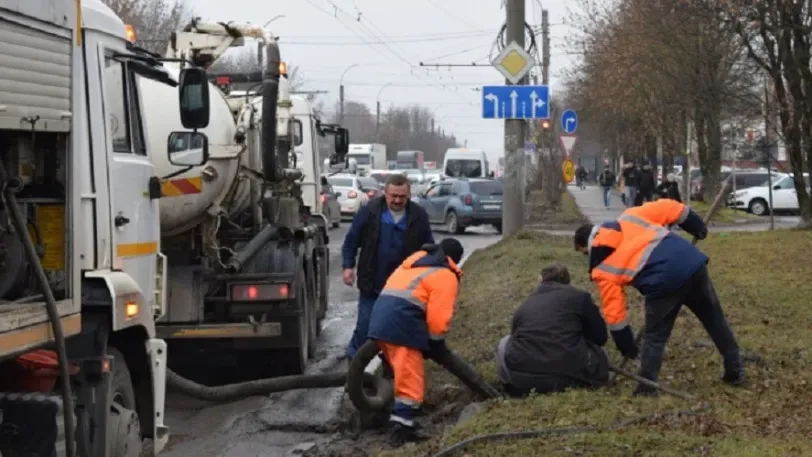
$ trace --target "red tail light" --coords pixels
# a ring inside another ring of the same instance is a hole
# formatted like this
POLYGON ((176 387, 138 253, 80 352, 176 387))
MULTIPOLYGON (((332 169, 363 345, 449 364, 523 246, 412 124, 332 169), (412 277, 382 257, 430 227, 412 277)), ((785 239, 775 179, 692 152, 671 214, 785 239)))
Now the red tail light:
POLYGON ((240 284, 231 286, 231 297, 233 301, 257 301, 280 300, 289 298, 289 288, 288 284, 259 284, 255 285, 240 284))
POLYGON ((472 195, 468 194, 464 196, 464 204, 468 206, 471 206, 473 202, 473 200, 472 195))
POLYGON ((349 199, 354 199, 358 197, 358 193, 355 191, 349 191, 348 196, 349 199))

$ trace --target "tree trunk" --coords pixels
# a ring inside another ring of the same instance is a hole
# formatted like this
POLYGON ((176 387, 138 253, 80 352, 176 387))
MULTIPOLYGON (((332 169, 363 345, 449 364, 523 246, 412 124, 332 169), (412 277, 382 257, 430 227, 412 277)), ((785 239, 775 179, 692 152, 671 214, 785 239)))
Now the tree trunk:
POLYGON ((703 168, 703 197, 708 201, 712 201, 719 192, 721 188, 721 161, 722 143, 721 120, 721 107, 716 93, 712 92, 708 98, 706 125, 707 151, 703 164, 707 169, 707 173, 703 168))

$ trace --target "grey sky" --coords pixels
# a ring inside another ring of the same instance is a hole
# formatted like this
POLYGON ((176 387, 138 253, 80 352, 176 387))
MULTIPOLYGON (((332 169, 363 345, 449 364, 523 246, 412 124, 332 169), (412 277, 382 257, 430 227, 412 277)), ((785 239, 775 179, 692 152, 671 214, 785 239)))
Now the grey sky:
MULTIPOLYGON (((419 103, 433 110, 439 125, 452 132, 469 146, 485 149, 494 160, 503 150, 503 120, 481 120, 481 92, 471 90, 480 86, 504 84, 504 80, 494 67, 422 69, 418 63, 487 63, 496 34, 504 21, 505 14, 501 0, 293 0, 287 1, 229 0, 223 1, 189 0, 196 15, 208 20, 249 22, 261 24, 279 15, 267 28, 280 38, 283 59, 301 68, 308 90, 326 90, 330 93, 322 96, 331 111, 338 96, 339 81, 346 68, 358 63, 344 77, 346 99, 366 103, 373 111, 379 92, 383 110, 389 104, 419 103)), ((568 8, 576 7, 575 0, 555 1, 542 1, 548 10, 551 27, 551 80, 554 95, 563 70, 571 64, 563 41, 572 28, 563 24, 568 16, 568 8)), ((537 0, 527 0, 527 22, 533 25, 541 24, 541 9, 537 0)))

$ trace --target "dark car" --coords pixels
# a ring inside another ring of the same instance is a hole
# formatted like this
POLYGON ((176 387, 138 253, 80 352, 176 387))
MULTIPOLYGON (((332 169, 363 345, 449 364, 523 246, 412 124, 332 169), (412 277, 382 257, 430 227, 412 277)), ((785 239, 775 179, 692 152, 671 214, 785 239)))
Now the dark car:
POLYGON ((463 233, 468 226, 493 225, 500 234, 502 230, 502 209, 503 187, 502 181, 496 179, 478 178, 464 179, 448 179, 436 183, 418 196, 413 199, 426 210, 433 225, 443 225, 448 232, 458 234, 463 233))

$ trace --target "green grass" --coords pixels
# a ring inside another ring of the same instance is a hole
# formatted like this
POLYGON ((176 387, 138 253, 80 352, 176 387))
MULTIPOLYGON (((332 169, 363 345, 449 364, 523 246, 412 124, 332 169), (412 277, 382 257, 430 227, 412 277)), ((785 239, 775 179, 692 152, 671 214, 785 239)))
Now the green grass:
MULTIPOLYGON (((761 219, 760 217, 746 212, 723 206, 717 210, 712 219, 711 222, 716 224, 725 225, 733 224, 743 220, 746 221, 757 221, 761 219)), ((704 219, 711 205, 710 203, 695 201, 690 202, 690 207, 704 219)))
POLYGON ((542 190, 531 191, 526 201, 528 214, 528 223, 535 226, 556 227, 575 227, 587 221, 586 220, 577 205, 574 198, 570 192, 564 191, 562 194, 560 203, 555 206, 548 204, 542 190))
MULTIPOLYGON (((711 257, 710 273, 734 331, 748 356, 748 387, 737 389, 720 383, 721 361, 696 318, 687 311, 678 320, 667 349, 660 380, 676 388, 693 393, 698 400, 690 402, 666 396, 654 400, 630 397, 635 384, 624 379, 612 388, 593 392, 579 390, 518 400, 489 401, 486 411, 430 442, 380 454, 390 457, 429 456, 440 448, 481 433, 591 424, 604 426, 636 415, 675 409, 694 408, 709 402, 713 409, 697 416, 659 418, 621 430, 528 439, 512 439, 473 446, 456 455, 469 457, 580 456, 812 456, 812 334, 812 233, 798 230, 754 233, 714 233, 698 246, 711 257)), ((494 348, 500 337, 508 333, 513 310, 536 285, 537 273, 543 265, 557 261, 569 265, 575 285, 596 292, 587 278, 586 258, 572 250, 571 238, 525 232, 472 255, 465 265, 462 290, 449 346, 476 367, 488 381, 496 383, 494 348)), ((427 404, 441 407, 468 394, 448 375, 432 364, 427 404)), ((629 289, 630 312, 636 329, 642 328, 641 296, 629 289)), ((610 339, 608 347, 615 363, 619 357, 610 339)))

